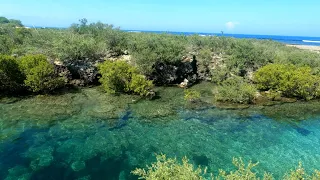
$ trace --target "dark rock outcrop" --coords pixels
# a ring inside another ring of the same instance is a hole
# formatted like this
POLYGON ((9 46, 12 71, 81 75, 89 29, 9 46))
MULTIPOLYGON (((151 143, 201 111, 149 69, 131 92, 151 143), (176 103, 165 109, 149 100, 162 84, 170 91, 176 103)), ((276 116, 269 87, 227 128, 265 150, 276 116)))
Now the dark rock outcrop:
POLYGON ((79 86, 91 85, 95 85, 100 83, 98 81, 100 76, 98 69, 96 65, 99 61, 95 62, 86 61, 82 60, 78 60, 76 61, 72 61, 72 63, 68 63, 67 66, 70 71, 72 75, 72 80, 71 84, 79 86))
POLYGON ((147 77, 152 80, 153 80, 154 84, 160 86, 164 85, 168 85, 179 84, 183 82, 188 82, 187 86, 189 86, 193 84, 197 81, 197 63, 195 58, 193 58, 193 60, 185 62, 181 62, 174 64, 169 63, 161 62, 156 63, 153 67, 153 72, 147 77))
POLYGON ((55 74, 61 77, 65 77, 67 82, 66 83, 70 82, 72 79, 72 75, 71 73, 66 66, 61 63, 57 62, 54 62, 54 70, 55 74))
POLYGON ((177 76, 178 67, 168 64, 160 62, 157 62, 153 67, 154 70, 148 78, 152 80, 153 80, 154 84, 157 85, 164 85, 173 84, 177 83, 178 75, 177 76))

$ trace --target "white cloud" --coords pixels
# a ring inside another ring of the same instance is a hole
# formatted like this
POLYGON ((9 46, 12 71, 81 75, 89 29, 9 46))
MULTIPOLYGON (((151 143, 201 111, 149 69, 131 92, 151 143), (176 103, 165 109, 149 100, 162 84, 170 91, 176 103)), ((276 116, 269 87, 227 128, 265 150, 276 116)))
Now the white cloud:
POLYGON ((227 22, 225 25, 228 30, 233 30, 236 26, 237 25, 241 24, 238 22, 233 22, 229 21, 231 22, 227 22))

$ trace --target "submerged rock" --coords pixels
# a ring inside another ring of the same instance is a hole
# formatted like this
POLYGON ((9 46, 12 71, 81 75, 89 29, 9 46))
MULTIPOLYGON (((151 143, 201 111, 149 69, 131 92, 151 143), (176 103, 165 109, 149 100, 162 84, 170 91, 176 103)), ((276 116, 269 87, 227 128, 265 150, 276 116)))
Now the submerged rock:
POLYGON ((85 162, 81 161, 75 161, 77 162, 73 162, 71 165, 71 169, 72 167, 73 171, 77 171, 76 172, 81 170, 85 168, 86 167, 85 162))
POLYGON ((304 136, 309 136, 307 135, 311 134, 311 131, 307 130, 307 129, 296 126, 296 127, 293 128, 300 134, 304 136))

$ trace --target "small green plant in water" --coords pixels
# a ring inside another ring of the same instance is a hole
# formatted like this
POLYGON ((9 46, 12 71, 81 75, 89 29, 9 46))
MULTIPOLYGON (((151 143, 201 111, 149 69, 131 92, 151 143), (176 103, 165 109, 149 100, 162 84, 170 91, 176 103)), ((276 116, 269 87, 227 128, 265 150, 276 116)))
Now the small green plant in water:
POLYGON ((186 100, 190 102, 194 102, 200 99, 201 97, 201 96, 200 92, 196 91, 196 90, 187 89, 183 92, 185 93, 184 98, 186 100))
POLYGON ((320 178, 320 171, 316 170, 314 172, 312 175, 307 174, 302 166, 302 164, 300 161, 299 164, 297 168, 293 170, 292 170, 288 173, 285 175, 283 179, 286 180, 319 180, 320 178))
POLYGON ((168 180, 166 179, 175 180, 200 180, 205 179, 201 176, 206 173, 206 169, 204 170, 203 170, 199 167, 195 169, 193 165, 189 163, 189 161, 185 156, 182 160, 182 164, 179 163, 176 158, 172 159, 173 158, 167 158, 166 155, 162 154, 161 155, 157 155, 156 160, 157 158, 157 162, 151 164, 151 166, 147 166, 147 170, 143 169, 135 169, 132 173, 132 174, 140 176, 139 179, 154 180, 168 180))
MULTIPOLYGON (((185 156, 182 160, 182 164, 179 163, 176 158, 172 159, 162 154, 157 156, 157 162, 151 164, 151 166, 147 166, 147 170, 138 168, 131 172, 133 174, 139 176, 139 179, 154 180, 201 180, 205 179, 218 180, 275 180, 271 173, 265 172, 261 179, 253 169, 260 163, 252 163, 250 160, 247 165, 241 158, 233 158, 232 162, 236 169, 236 170, 228 172, 220 169, 217 177, 212 174, 208 176, 207 171, 207 167, 202 170, 199 166, 196 170, 193 166, 185 156)), ((300 162, 297 168, 285 174, 281 179, 286 180, 320 180, 320 171, 316 170, 310 175, 306 173, 300 162)))
MULTIPOLYGON (((258 180, 261 179, 257 177, 257 174, 252 171, 253 168, 259 164, 257 163, 252 163, 250 160, 249 163, 247 165, 243 162, 242 158, 233 158, 233 165, 238 169, 234 171, 227 172, 223 170, 219 170, 219 175, 214 179, 233 180, 258 180)), ((272 180, 273 178, 271 174, 265 172, 263 180, 272 180)))

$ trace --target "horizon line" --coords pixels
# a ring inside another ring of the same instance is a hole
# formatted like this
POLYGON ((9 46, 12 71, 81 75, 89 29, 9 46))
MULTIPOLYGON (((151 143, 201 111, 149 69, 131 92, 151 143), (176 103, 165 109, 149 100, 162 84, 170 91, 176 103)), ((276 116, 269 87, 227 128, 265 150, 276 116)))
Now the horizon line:
MULTIPOLYGON (((291 37, 305 37, 316 38, 320 38, 320 36, 312 36, 304 35, 306 36, 298 35, 290 35, 272 34, 258 34, 252 33, 254 34, 234 33, 225 33, 209 32, 203 32, 187 31, 183 31, 165 30, 148 30, 130 29, 121 29, 121 27, 120 26, 120 30, 130 32, 130 31, 135 32, 152 32, 177 33, 183 33, 198 34, 202 35, 200 34, 206 35, 204 34, 213 35, 247 35, 262 36, 266 36, 291 37)), ((66 29, 70 27, 69 25, 68 27, 62 26, 53 27, 47 26, 28 25, 25 25, 25 27, 36 28, 51 28, 62 29, 66 29)), ((224 32, 223 30, 222 32, 224 32)))

